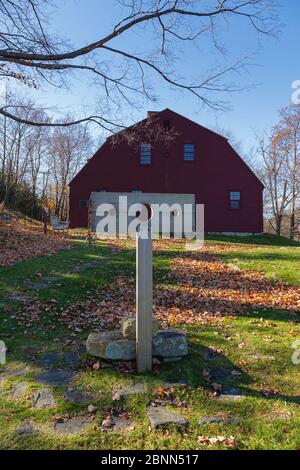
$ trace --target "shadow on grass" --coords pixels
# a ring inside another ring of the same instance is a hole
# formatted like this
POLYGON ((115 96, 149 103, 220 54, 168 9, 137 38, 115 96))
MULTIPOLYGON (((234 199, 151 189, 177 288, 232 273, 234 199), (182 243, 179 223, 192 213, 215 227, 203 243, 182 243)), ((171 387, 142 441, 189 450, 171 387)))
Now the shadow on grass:
POLYGON ((215 235, 211 235, 205 234, 205 241, 208 242, 212 241, 213 242, 232 243, 246 245, 264 245, 275 246, 279 247, 284 246, 300 246, 300 243, 294 240, 291 240, 285 237, 278 236, 270 234, 265 234, 261 236, 255 236, 245 237, 233 236, 215 235))
MULTIPOLYGON (((222 387, 222 396, 241 396, 247 398, 254 398, 266 400, 279 400, 285 403, 300 404, 300 395, 273 394, 271 389, 268 395, 268 389, 261 392, 252 389, 248 386, 256 381, 246 372, 231 361, 223 354, 219 354, 214 357, 209 357, 210 349, 202 345, 198 344, 192 342, 191 353, 183 360, 181 366, 180 364, 166 373, 168 380, 182 380, 182 372, 186 382, 190 384, 193 388, 202 387, 208 394, 214 394, 214 389, 211 384, 220 384, 222 387), (209 380, 204 379, 210 375, 209 380)), ((229 400, 227 402, 229 406, 241 401, 229 400)), ((193 341, 193 333, 189 334, 190 341, 193 341)), ((213 399, 218 400, 224 401, 216 395, 213 399)), ((198 338, 194 335, 194 339, 198 338)))

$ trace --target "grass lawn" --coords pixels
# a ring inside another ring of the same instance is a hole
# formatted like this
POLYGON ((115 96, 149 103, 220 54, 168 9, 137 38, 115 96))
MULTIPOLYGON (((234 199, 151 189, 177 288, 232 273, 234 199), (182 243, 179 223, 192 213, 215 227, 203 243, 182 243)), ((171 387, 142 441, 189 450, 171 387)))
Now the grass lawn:
POLYGON ((209 243, 227 244, 229 243, 233 244, 240 249, 232 253, 228 252, 221 253, 220 256, 223 261, 234 264, 243 270, 247 269, 263 271, 269 280, 282 280, 288 283, 296 286, 300 284, 300 244, 283 237, 279 237, 270 235, 265 235, 262 237, 214 237, 210 236, 206 241, 209 243))
MULTIPOLYGON (((102 293, 113 292, 116 278, 133 279, 135 272, 135 252, 130 244, 114 254, 104 242, 98 241, 90 248, 77 238, 71 248, 51 256, 39 257, 0 269, 0 339, 4 340, 8 348, 8 364, 0 368, 0 449, 226 449, 226 444, 199 443, 199 437, 234 436, 237 449, 300 449, 300 367, 293 364, 291 360, 293 342, 300 339, 300 318, 296 313, 272 308, 250 308, 242 314, 231 315, 207 319, 181 325, 188 333, 190 354, 179 363, 164 363, 155 375, 146 374, 142 376, 126 373, 115 367, 92 369, 93 360, 85 355, 83 344, 92 327, 88 322, 75 329, 74 324, 60 321, 68 306, 101 299, 102 293), (87 415, 87 404, 74 404, 64 398, 64 386, 49 386, 57 404, 57 408, 39 409, 32 406, 32 396, 40 388, 46 387, 36 382, 41 366, 38 360, 48 351, 62 352, 81 350, 81 361, 72 387, 89 392, 97 409, 94 419, 83 433, 72 436, 60 435, 54 429, 54 424, 63 417, 87 415), (153 392, 159 388, 159 398, 168 408, 182 415, 189 420, 188 429, 149 430, 147 407, 156 399, 153 392), (204 379, 207 368, 227 372, 226 377, 220 381, 224 390, 238 388, 244 398, 240 401, 226 401, 214 396, 211 385, 204 379), (100 426, 103 420, 118 405, 134 425, 130 432, 101 432, 100 426), (117 386, 143 382, 148 386, 147 394, 131 395, 116 404, 112 398, 112 390, 117 386), (4 298, 13 294, 36 296, 38 309, 32 302, 24 317, 19 303, 4 298), (233 423, 199 425, 199 418, 223 415, 237 418, 233 423), (28 288, 31 284, 43 282, 46 276, 59 276, 59 281, 50 283, 46 289, 33 291, 28 288), (15 429, 22 427, 29 420, 37 435, 18 434, 15 429), (162 384, 166 382, 185 381, 187 387, 174 387, 169 395, 162 384), (26 382, 28 387, 20 397, 15 396, 16 385, 26 382), (103 259, 101 263, 79 270, 77 266, 103 259), (209 356, 207 347, 214 347, 215 354, 209 356)), ((206 241, 208 246, 216 245, 218 257, 242 275, 245 270, 261 270, 271 279, 270 287, 278 278, 297 287, 300 283, 300 246, 281 238, 268 237, 246 239, 224 239, 220 237, 211 237, 206 241)), ((182 244, 163 244, 154 252, 154 281, 157 289, 173 288, 170 302, 181 296, 180 287, 173 275, 172 264, 175 259, 184 259, 185 253, 182 244)))

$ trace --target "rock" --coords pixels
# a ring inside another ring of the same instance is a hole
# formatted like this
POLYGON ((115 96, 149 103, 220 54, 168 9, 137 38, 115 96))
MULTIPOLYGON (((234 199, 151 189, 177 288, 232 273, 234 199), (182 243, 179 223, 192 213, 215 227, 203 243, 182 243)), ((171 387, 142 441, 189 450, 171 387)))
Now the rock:
POLYGON ((88 411, 91 415, 92 414, 96 413, 98 409, 97 407, 93 405, 89 405, 88 407, 88 411))
POLYGON ((231 370, 227 369, 211 368, 207 368, 206 371, 210 379, 210 381, 216 381, 221 382, 232 376, 231 370))
POLYGON ((37 377, 37 381, 40 383, 53 386, 61 386, 66 385, 71 382, 74 376, 74 372, 72 370, 68 369, 51 369, 51 370, 40 373, 37 377))
POLYGON ((28 286, 29 291, 30 290, 38 290, 45 289, 49 288, 49 285, 46 283, 35 283, 28 286))
MULTIPOLYGON (((89 335, 86 344, 87 354, 105 359, 124 361, 134 360, 136 356, 136 345, 135 340, 123 339, 122 335, 120 331, 111 331, 109 332, 93 333, 89 335)), ((153 356, 157 356, 160 358, 181 358, 189 353, 187 344, 186 333, 179 330, 160 330, 153 338, 153 356)))
POLYGON ((130 421, 127 417, 123 416, 111 416, 109 420, 105 420, 105 425, 101 425, 101 431, 110 432, 131 432, 134 428, 133 424, 130 421))
POLYGON ((75 417, 63 419, 58 421, 54 426, 54 430, 60 434, 69 435, 77 434, 82 432, 91 424, 93 420, 93 416, 84 416, 82 417, 75 417))
POLYGON ((38 363, 44 367, 49 367, 57 365, 57 364, 60 360, 60 356, 59 353, 55 352, 49 352, 42 356, 42 357, 38 363))
POLYGON ((232 388, 225 391, 224 392, 224 393, 219 396, 219 399, 226 401, 240 401, 244 399, 246 397, 244 396, 243 396, 240 390, 235 388, 232 388))
MULTIPOLYGON (((127 319, 122 320, 121 325, 121 331, 124 338, 129 339, 135 340, 136 338, 136 318, 132 317, 128 317, 127 319)), ((153 336, 158 332, 160 328, 160 324, 158 320, 154 318, 153 317, 152 326, 152 334, 153 336)))
POLYGON ((188 347, 187 342, 186 333, 178 330, 160 330, 153 338, 153 356, 156 356, 165 358, 176 357, 180 357, 184 356, 188 354, 188 347))
POLYGON ((240 420, 229 416, 214 416, 212 417, 203 417, 199 419, 199 425, 216 424, 236 424, 240 422, 240 420))
POLYGON ((24 436, 33 436, 38 434, 38 431, 34 430, 34 429, 31 424, 31 423, 26 421, 20 427, 16 428, 15 432, 19 435, 24 436))
POLYGON ((50 390, 46 388, 44 389, 38 390, 34 395, 33 399, 33 403, 34 407, 39 408, 41 408, 56 407, 56 403, 54 398, 50 390))
POLYGON ((129 395, 136 394, 144 394, 148 392, 146 384, 142 383, 138 383, 131 386, 125 387, 119 390, 114 391, 113 394, 112 399, 115 400, 119 400, 124 397, 129 395))
POLYGON ((155 429, 162 427, 167 427, 171 425, 186 427, 188 426, 188 421, 182 416, 175 413, 169 411, 164 407, 161 406, 157 407, 149 406, 147 415, 150 421, 151 427, 155 429))
POLYGON ((88 393, 84 393, 80 391, 67 389, 64 391, 64 395, 66 399, 75 404, 82 404, 86 403, 87 404, 93 401, 94 400, 92 396, 91 397, 88 393))
POLYGON ((23 376, 27 374, 31 371, 29 366, 24 367, 26 368, 20 369, 13 369, 9 367, 6 367, 2 369, 0 369, 1 378, 18 377, 23 376))
POLYGON ((109 332, 91 333, 88 337, 86 343, 86 347, 87 353, 93 356, 100 357, 106 359, 106 349, 109 343, 113 341, 117 341, 122 339, 122 335, 120 331, 107 331, 109 332))
POLYGON ((65 351, 63 358, 65 363, 70 366, 74 367, 78 365, 80 361, 80 355, 78 351, 67 351, 66 353, 65 351))
POLYGON ((106 358, 109 359, 113 360, 130 361, 136 358, 136 345, 135 341, 129 340, 124 340, 126 339, 123 340, 115 341, 108 344, 106 350, 106 358))
POLYGON ((21 382, 17 384, 16 384, 14 388, 13 395, 13 399, 17 400, 19 399, 23 396, 29 385, 27 382, 21 382))
POLYGON ((169 388, 186 388, 191 386, 191 383, 188 381, 183 379, 183 380, 171 382, 161 382, 160 386, 166 389, 169 388))

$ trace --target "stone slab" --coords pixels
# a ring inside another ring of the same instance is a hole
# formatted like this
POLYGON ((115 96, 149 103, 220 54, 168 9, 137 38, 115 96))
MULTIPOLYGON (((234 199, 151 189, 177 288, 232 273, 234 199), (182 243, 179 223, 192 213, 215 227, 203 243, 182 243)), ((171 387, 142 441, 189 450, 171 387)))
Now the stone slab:
POLYGON ((215 368, 208 368, 207 371, 209 374, 213 382, 222 382, 229 378, 230 377, 232 377, 232 370, 227 369, 215 368))
POLYGON ((33 283, 35 284, 30 284, 28 287, 29 290, 40 290, 49 288, 49 284, 47 283, 33 283))
POLYGON ((54 398, 50 389, 46 388, 45 389, 41 389, 37 391, 34 395, 33 400, 33 404, 35 408, 47 408, 56 407, 56 403, 54 398))
POLYGON ((15 431, 18 435, 23 436, 34 436, 38 434, 38 431, 34 429, 31 423, 26 421, 19 427, 17 427, 15 431))
POLYGON ((188 354, 188 347, 187 342, 186 333, 178 330, 160 330, 153 338, 153 356, 164 357, 168 358, 173 357, 180 357, 184 356, 188 354))
POLYGON ((129 395, 138 394, 143 394, 147 393, 148 390, 146 384, 142 383, 138 383, 127 387, 124 387, 120 389, 113 392, 113 400, 119 400, 124 397, 129 395))
MULTIPOLYGON (((135 340, 136 338, 136 318, 134 317, 129 317, 121 321, 121 328, 122 336, 127 339, 130 339, 135 340)), ((152 323, 152 336, 154 336, 160 329, 160 323, 157 319, 153 318, 152 323)))
POLYGON ((73 371, 69 369, 50 369, 50 370, 42 372, 37 376, 37 381, 42 384, 54 386, 59 386, 68 385, 72 380, 74 376, 74 371, 73 371))
POLYGON ((211 417, 203 417, 199 419, 199 425, 218 424, 236 424, 240 422, 241 421, 237 418, 232 417, 228 416, 213 416, 211 417))
POLYGON ((157 407, 149 406, 147 414, 152 428, 157 429, 163 427, 168 427, 172 425, 184 427, 188 427, 188 422, 185 418, 178 414, 173 412, 168 411, 166 408, 161 406, 157 407))
POLYGON ((119 433, 126 432, 130 432, 132 431, 134 427, 130 420, 127 417, 123 416, 112 416, 107 425, 103 426, 101 426, 101 431, 110 432, 115 432, 119 433))
POLYGON ((81 433, 86 430, 87 427, 89 427, 93 420, 93 417, 87 416, 83 416, 81 417, 80 416, 76 417, 68 418, 60 420, 54 425, 54 429, 57 433, 65 435, 72 435, 81 433))
POLYGON ((244 399, 245 397, 242 393, 240 389, 234 388, 230 388, 232 389, 225 390, 218 398, 218 399, 226 401, 240 401, 244 399))
POLYGON ((136 355, 136 342, 131 340, 127 340, 123 339, 123 340, 114 341, 109 343, 106 348, 105 355, 106 359, 114 360, 129 361, 135 359, 136 355))
POLYGON ((71 390, 67 389, 64 391, 64 395, 67 400, 75 404, 81 404, 86 403, 86 404, 90 403, 94 401, 93 397, 89 394, 88 393, 76 390, 71 390))
POLYGON ((111 331, 95 333, 91 333, 88 337, 86 343, 86 347, 87 353, 93 356, 97 357, 106 358, 106 349, 109 343, 113 341, 117 341, 122 339, 122 335, 120 331, 116 330, 117 331, 111 331))
POLYGON ((66 364, 70 366, 74 367, 78 365, 80 361, 80 355, 78 351, 68 351, 63 354, 63 359, 66 364))
POLYGON ((50 352, 45 354, 44 354, 39 361, 39 364, 44 367, 50 367, 57 366, 57 365, 60 361, 60 354, 56 352, 50 352))
POLYGON ((27 390, 29 385, 28 382, 21 382, 17 384, 16 384, 14 388, 13 393, 12 395, 13 399, 17 400, 21 398, 24 394, 26 390, 27 390))

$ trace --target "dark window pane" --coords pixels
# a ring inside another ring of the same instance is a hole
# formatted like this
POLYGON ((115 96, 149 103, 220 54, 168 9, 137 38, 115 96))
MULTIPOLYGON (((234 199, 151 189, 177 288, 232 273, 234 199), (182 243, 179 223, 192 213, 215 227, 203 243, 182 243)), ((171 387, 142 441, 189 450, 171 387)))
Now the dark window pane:
POLYGON ((231 200, 231 209, 239 209, 240 207, 240 201, 238 200, 231 200))
POLYGON ((151 163, 151 145, 149 144, 141 144, 140 151, 140 163, 143 165, 150 165, 151 163))
POLYGON ((167 131, 169 131, 171 127, 171 124, 170 120, 165 120, 164 123, 164 129, 167 131))
POLYGON ((195 159, 195 145, 191 143, 187 143, 189 144, 184 144, 184 160, 187 161, 194 161, 195 159))
POLYGON ((233 201, 240 201, 241 196, 240 193, 241 192, 230 192, 230 200, 233 201))

